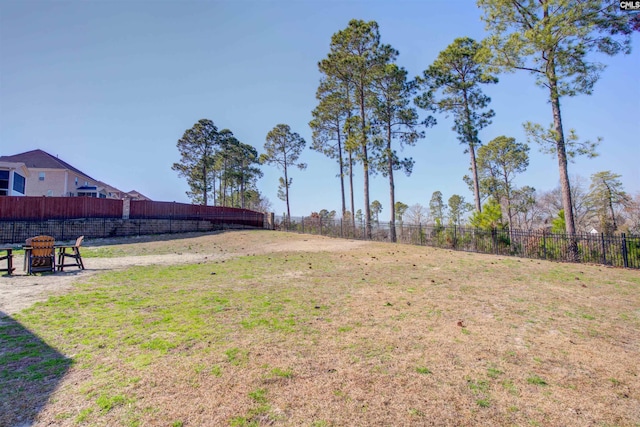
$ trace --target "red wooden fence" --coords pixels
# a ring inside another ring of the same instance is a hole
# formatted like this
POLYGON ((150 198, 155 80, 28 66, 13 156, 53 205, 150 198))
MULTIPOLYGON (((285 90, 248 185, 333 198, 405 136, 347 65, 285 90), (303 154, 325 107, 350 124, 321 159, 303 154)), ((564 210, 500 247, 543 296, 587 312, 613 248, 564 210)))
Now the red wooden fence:
POLYGON ((82 197, 36 197, 2 196, 0 200, 0 220, 38 220, 84 218, 122 218, 123 200, 82 197))
MULTIPOLYGON (((81 197, 27 197, 8 196, 0 198, 0 220, 34 220, 96 218, 123 218, 123 211, 124 205, 122 200, 81 197)), ((194 205, 172 202, 140 201, 130 201, 129 219, 165 219, 188 220, 205 220, 221 224, 231 223, 259 227, 263 227, 264 213, 238 208, 194 205)))
POLYGON ((218 223, 233 223, 261 227, 263 226, 264 217, 264 213, 238 208, 211 206, 195 205, 172 202, 138 201, 131 201, 129 218, 134 219, 148 219, 152 218, 171 219, 208 220, 218 223))

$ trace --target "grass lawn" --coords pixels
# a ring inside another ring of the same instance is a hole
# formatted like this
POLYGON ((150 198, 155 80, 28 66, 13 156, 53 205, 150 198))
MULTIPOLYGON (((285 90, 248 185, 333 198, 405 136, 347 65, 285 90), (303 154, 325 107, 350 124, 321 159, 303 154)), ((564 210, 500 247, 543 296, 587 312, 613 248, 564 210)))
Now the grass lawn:
POLYGON ((407 426, 411 425, 640 426, 640 272, 592 265, 563 264, 382 243, 367 243, 335 250, 336 239, 265 231, 241 231, 185 239, 135 243, 85 249, 86 256, 134 256, 175 251, 222 251, 239 254, 229 259, 190 265, 137 267, 95 275, 78 284, 71 293, 39 303, 0 324, 0 425, 19 425, 27 416, 38 425, 155 426, 407 426), (329 241, 333 250, 322 250, 329 241))

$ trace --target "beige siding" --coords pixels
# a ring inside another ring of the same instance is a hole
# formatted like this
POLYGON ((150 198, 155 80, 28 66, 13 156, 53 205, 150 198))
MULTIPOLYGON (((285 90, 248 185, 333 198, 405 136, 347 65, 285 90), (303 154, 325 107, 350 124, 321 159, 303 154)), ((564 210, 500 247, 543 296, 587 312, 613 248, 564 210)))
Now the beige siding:
POLYGON ((42 196, 65 197, 71 193, 74 197, 76 193, 75 177, 78 177, 78 186, 85 185, 85 181, 90 185, 97 185, 97 183, 82 175, 78 175, 71 171, 56 169, 44 169, 30 168, 30 175, 26 181, 26 196, 42 196), (45 173, 45 179, 42 181, 39 179, 41 171, 45 173))

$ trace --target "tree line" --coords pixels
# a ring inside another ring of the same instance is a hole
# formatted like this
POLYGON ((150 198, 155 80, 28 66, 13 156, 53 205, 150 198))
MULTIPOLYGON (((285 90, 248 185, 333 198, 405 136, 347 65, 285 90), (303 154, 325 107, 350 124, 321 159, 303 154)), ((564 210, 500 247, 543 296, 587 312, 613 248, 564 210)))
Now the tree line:
POLYGON ((193 203, 205 205, 211 204, 221 206, 237 207, 260 210, 268 207, 268 202, 256 187, 257 180, 264 175, 259 167, 259 156, 257 150, 251 145, 240 142, 229 129, 218 130, 217 126, 209 119, 201 119, 191 128, 186 130, 177 143, 177 147, 181 156, 180 161, 172 165, 172 169, 187 180, 190 189, 186 194, 193 203))
MULTIPOLYGON (((322 76, 316 92, 317 105, 312 112, 312 149, 337 161, 339 171, 341 216, 354 224, 360 216, 364 222, 366 236, 371 237, 372 219, 379 221, 382 203, 370 200, 369 182, 371 174, 380 173, 388 180, 389 194, 388 206, 391 240, 395 241, 395 223, 405 212, 420 216, 419 207, 413 209, 395 200, 395 173, 411 174, 415 160, 400 155, 404 146, 417 144, 437 122, 437 114, 453 116, 453 130, 469 156, 470 176, 464 177, 473 195, 473 204, 467 203, 462 196, 453 195, 445 206, 440 195, 434 193, 429 208, 430 217, 442 221, 446 210, 452 223, 458 223, 472 210, 471 223, 478 226, 501 225, 512 228, 521 223, 522 207, 536 198, 533 187, 515 188, 513 178, 528 167, 529 144, 534 143, 557 159, 560 186, 558 191, 561 202, 557 221, 568 235, 575 234, 577 210, 568 170, 568 161, 580 155, 595 156, 599 139, 594 142, 580 139, 573 129, 565 130, 560 102, 562 98, 591 93, 604 66, 593 59, 593 53, 611 55, 630 52, 630 33, 638 27, 635 20, 611 2, 590 0, 575 2, 556 0, 521 2, 510 0, 478 0, 488 34, 482 42, 465 37, 455 39, 420 76, 410 80, 406 70, 396 63, 400 52, 382 41, 376 21, 351 20, 346 27, 332 35, 328 55, 317 63, 322 76), (491 99, 483 93, 484 86, 498 84, 499 73, 525 71, 535 76, 535 83, 547 92, 552 121, 548 127, 532 122, 524 122, 527 144, 502 134, 485 145, 479 137, 480 130, 489 126, 495 114, 490 108, 491 99), (357 166, 362 167, 364 212, 355 208, 353 178, 357 166), (417 109, 427 113, 421 121, 417 109)), ((216 143, 215 166, 202 159, 210 154, 201 150, 188 162, 183 161, 173 166, 190 184, 192 200, 207 202, 207 172, 218 181, 218 200, 245 203, 246 191, 260 175, 255 171, 246 174, 243 168, 262 163, 273 164, 283 170, 278 195, 287 205, 286 217, 290 218, 289 188, 292 183, 291 167, 305 168, 298 159, 307 142, 286 125, 280 124, 267 134, 264 154, 242 164, 220 162, 227 147, 216 143)), ((600 198, 601 228, 614 231, 620 226, 619 211, 634 203, 623 190, 616 174, 608 171, 593 176, 590 206, 596 206, 595 198, 600 198)), ((178 144, 179 150, 188 140, 188 130, 178 144)))
MULTIPOLYGON (((419 203, 409 206, 401 202, 396 202, 396 220, 403 224, 416 225, 445 225, 468 226, 488 230, 528 230, 545 229, 555 233, 566 233, 566 227, 560 187, 547 191, 537 192, 534 187, 524 186, 513 191, 509 204, 510 217, 506 218, 504 205, 489 192, 481 191, 481 197, 484 201, 482 213, 475 211, 472 203, 468 203, 462 195, 453 194, 447 199, 441 191, 435 191, 426 206, 419 203), (473 212, 469 218, 465 217, 469 212, 473 212)), ((633 197, 624 191, 619 175, 608 171, 594 173, 589 182, 581 176, 574 176, 570 178, 574 214, 577 232, 594 232, 612 234, 619 231, 640 234, 640 193, 633 197)), ((376 200, 371 205, 375 223, 380 224, 379 215, 382 210, 382 204, 376 200)), ((362 213, 357 211, 356 218, 362 221, 362 213)))

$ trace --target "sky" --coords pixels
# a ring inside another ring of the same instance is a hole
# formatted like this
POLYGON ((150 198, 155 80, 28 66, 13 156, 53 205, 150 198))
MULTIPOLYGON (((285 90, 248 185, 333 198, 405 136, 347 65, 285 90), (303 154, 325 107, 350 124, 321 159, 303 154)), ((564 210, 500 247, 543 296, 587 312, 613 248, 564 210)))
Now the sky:
MULTIPOLYGON (((45 1, 29 0, 1 0, 0 5, 0 156, 40 149, 57 156, 90 176, 125 191, 136 190, 154 200, 189 203, 186 181, 170 168, 180 158, 176 143, 183 133, 203 117, 212 120, 219 129, 229 128, 239 140, 263 151, 266 134, 279 123, 287 124, 311 145, 310 114, 317 104, 315 94, 321 76, 316 64, 328 55, 331 36, 346 27, 351 18, 378 22, 382 41, 400 51, 397 63, 406 68, 411 78, 421 74, 456 37, 469 36, 479 41, 487 35, 475 1, 290 0, 286 1, 144 0, 45 1)), ((564 129, 575 129, 582 139, 603 138, 597 159, 579 158, 569 166, 569 173, 588 179, 593 173, 608 170, 621 175, 624 187, 630 194, 640 193, 640 33, 632 35, 632 54, 595 58, 607 65, 592 94, 562 99, 564 129)), ((453 119, 437 114, 438 125, 425 130, 426 137, 401 153, 416 160, 412 176, 396 175, 396 201, 427 206, 434 191, 442 191, 445 200, 458 193, 471 203, 474 197, 462 179, 469 169, 469 157, 451 129, 453 119)), ((534 77, 524 72, 499 75, 500 82, 484 89, 496 114, 492 124, 479 133, 483 143, 503 134, 527 142, 521 123, 530 121, 548 125, 553 120, 545 91, 534 84, 534 77)), ((340 211, 340 192, 337 162, 307 148, 299 159, 309 165, 305 171, 293 170, 290 197, 292 215, 299 216, 323 209, 340 211)), ((531 185, 541 192, 558 186, 558 161, 531 145, 529 169, 515 180, 517 185, 531 185)), ((265 165, 257 187, 271 202, 277 215, 287 208, 277 197, 279 170, 265 165)), ((380 200, 384 212, 389 212, 387 179, 378 175, 371 179, 370 201, 380 200)), ((358 166, 354 177, 356 209, 363 209, 362 167, 358 166)))

